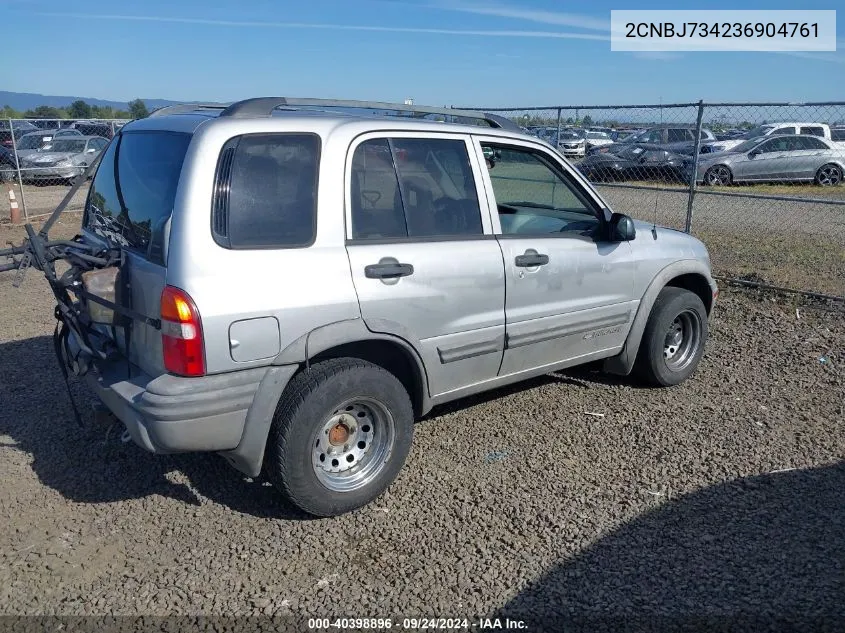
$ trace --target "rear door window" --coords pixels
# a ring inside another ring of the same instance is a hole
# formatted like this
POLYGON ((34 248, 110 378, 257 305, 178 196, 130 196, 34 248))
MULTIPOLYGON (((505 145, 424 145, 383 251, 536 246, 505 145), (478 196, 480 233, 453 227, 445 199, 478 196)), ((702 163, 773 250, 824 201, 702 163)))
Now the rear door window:
POLYGON ((670 128, 668 131, 668 142, 671 143, 684 142, 693 140, 693 133, 689 130, 685 129, 670 128))
POLYGON ((457 238, 483 235, 483 230, 476 186, 465 141, 456 139, 381 138, 364 141, 355 149, 352 162, 350 207, 353 239, 428 238, 457 238))
POLYGON ((317 184, 320 148, 320 137, 313 134, 274 133, 245 135, 232 139, 225 145, 218 162, 212 211, 212 231, 215 241, 224 248, 239 249, 282 248, 306 247, 313 243, 316 233, 317 184))
POLYGON ((183 162, 191 138, 189 134, 159 131, 123 132, 108 148, 97 171, 86 202, 84 224, 86 228, 114 243, 121 245, 157 261, 163 253, 163 230, 172 212, 183 162))
POLYGON ((810 135, 820 137, 824 137, 824 129, 819 126, 805 126, 800 128, 800 134, 810 135))

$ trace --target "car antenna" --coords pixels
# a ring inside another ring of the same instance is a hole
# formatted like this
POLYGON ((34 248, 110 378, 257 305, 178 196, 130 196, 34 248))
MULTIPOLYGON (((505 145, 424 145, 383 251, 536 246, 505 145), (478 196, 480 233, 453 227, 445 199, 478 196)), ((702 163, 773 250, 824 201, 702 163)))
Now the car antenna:
MULTIPOLYGON (((660 191, 660 180, 658 179, 656 191, 655 196, 654 208, 653 213, 653 224, 651 232, 652 233, 653 241, 657 239, 656 225, 657 215, 658 199, 660 191)), ((663 122, 662 97, 661 95, 659 98, 660 126, 661 131, 662 130, 663 122)))

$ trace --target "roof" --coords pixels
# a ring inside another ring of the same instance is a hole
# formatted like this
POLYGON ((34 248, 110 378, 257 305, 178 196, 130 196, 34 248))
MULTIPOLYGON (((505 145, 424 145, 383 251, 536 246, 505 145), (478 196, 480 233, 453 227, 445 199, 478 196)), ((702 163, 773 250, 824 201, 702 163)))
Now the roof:
MULTIPOLYGON (((484 125, 472 125, 487 130, 505 129, 511 132, 523 133, 523 129, 516 123, 499 115, 474 111, 378 102, 317 99, 305 99, 281 97, 261 97, 248 99, 230 104, 181 104, 162 108, 151 113, 148 119, 159 119, 188 116, 193 118, 193 128, 209 118, 246 119, 264 119, 280 116, 301 116, 320 117, 338 122, 355 119, 360 121, 384 119, 394 122, 398 119, 417 124, 451 125, 460 126, 462 130, 473 121, 484 125), (442 121, 433 121, 424 117, 436 116, 442 121), (449 119, 448 123, 440 122, 449 119)), ((169 124, 167 129, 190 128, 192 123, 169 124)), ((136 122, 132 127, 136 129, 140 127, 136 122)))

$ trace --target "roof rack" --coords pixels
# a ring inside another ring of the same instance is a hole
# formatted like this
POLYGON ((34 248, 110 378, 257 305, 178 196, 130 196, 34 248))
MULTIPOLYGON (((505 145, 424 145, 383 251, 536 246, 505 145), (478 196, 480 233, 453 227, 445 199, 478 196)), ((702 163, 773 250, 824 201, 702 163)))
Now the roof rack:
POLYGON ((201 103, 187 103, 183 104, 178 104, 162 107, 151 112, 148 117, 152 117, 175 114, 195 112, 202 110, 214 110, 221 111, 226 109, 231 104, 201 103))
POLYGON ((481 120, 487 123, 490 127, 522 132, 521 128, 514 122, 502 116, 478 111, 451 109, 381 102, 308 98, 260 97, 239 101, 229 105, 220 113, 220 117, 244 118, 269 117, 276 108, 304 108, 308 107, 325 108, 350 108, 395 111, 423 114, 436 114, 447 116, 481 120))

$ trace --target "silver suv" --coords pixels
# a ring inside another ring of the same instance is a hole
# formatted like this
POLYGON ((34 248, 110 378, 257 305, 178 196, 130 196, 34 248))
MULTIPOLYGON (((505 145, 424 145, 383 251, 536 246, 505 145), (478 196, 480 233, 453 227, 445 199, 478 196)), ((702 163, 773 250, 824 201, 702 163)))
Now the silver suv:
POLYGON ((259 97, 226 106, 175 106, 126 125, 103 154, 87 199, 81 241, 94 251, 121 253, 111 266, 90 268, 74 282, 87 311, 85 331, 75 328, 61 342, 61 362, 86 380, 139 446, 155 453, 215 451, 248 476, 264 474, 289 501, 310 514, 330 517, 359 507, 379 496, 397 476, 410 449, 415 420, 438 404, 600 358, 605 370, 662 386, 676 385, 692 374, 702 357, 716 290, 705 245, 683 232, 638 223, 611 210, 594 188, 551 146, 492 114, 378 104, 259 97), (348 108, 365 105, 369 113, 357 114, 348 108))

